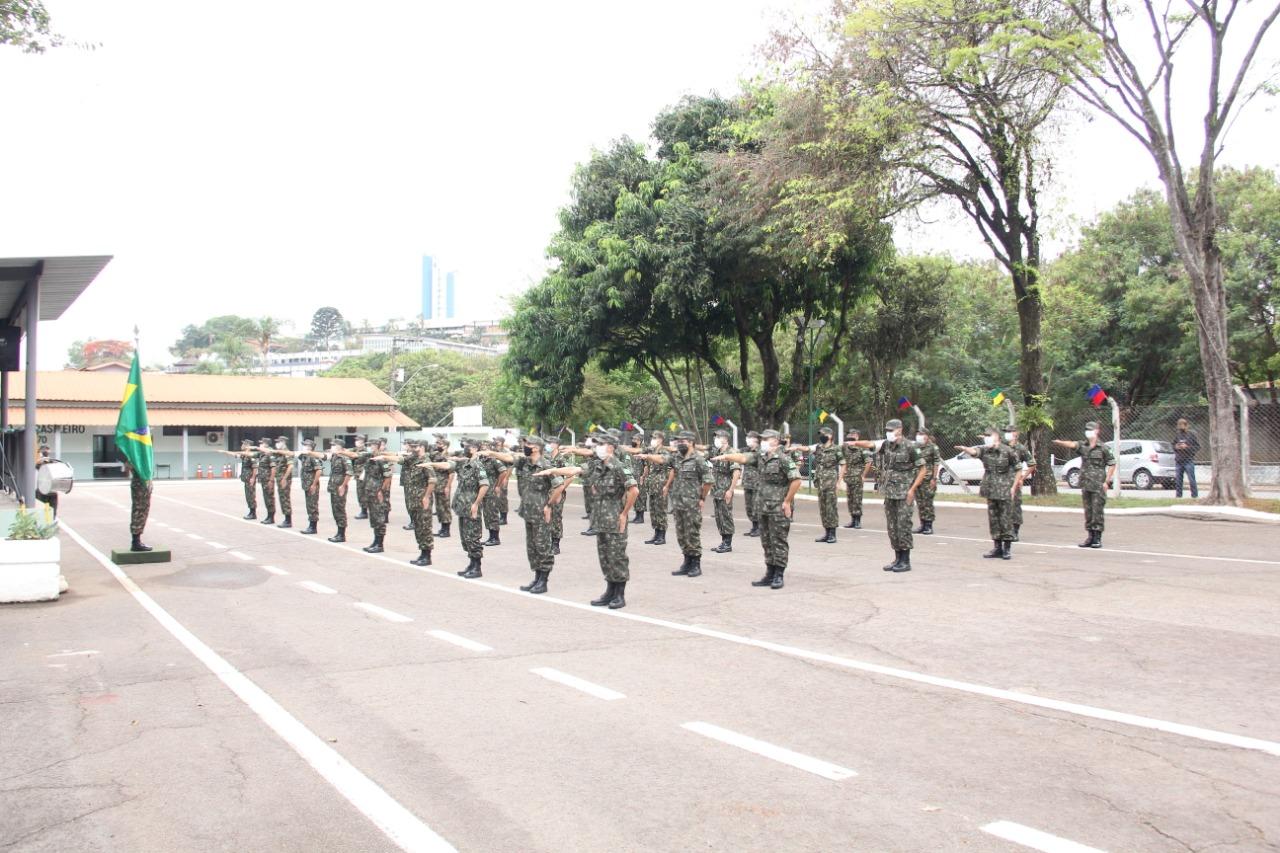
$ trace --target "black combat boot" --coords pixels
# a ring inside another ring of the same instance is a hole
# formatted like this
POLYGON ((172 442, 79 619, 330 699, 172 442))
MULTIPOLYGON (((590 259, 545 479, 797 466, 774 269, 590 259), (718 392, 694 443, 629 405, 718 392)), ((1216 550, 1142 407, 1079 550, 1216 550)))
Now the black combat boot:
POLYGON ((251 509, 242 519, 249 520, 253 520, 257 518, 256 509, 251 509))
POLYGON ((408 524, 402 526, 403 531, 404 530, 409 531, 414 529, 414 525, 412 523, 408 523, 408 524))
POLYGON ((690 564, 687 576, 691 578, 700 576, 702 572, 700 564, 701 555, 690 557, 690 564))
POLYGON ((760 532, 759 525, 758 521, 753 521, 752 527, 745 535, 748 537, 760 537, 760 532))
POLYGON ((994 558, 1003 558, 1003 547, 1001 541, 997 540, 993 540, 993 548, 990 552, 985 552, 982 556, 989 559, 994 558))
POLYGON ((631 520, 635 523, 643 523, 645 516, 645 510, 636 510, 634 518, 631 520))
POLYGON ((656 528, 653 537, 644 541, 644 544, 663 545, 666 543, 665 536, 665 528, 656 528))
POLYGON ((507 517, 509 512, 501 512, 500 515, 500 522, 499 520, 500 525, 507 525, 508 521, 507 517))
POLYGON ((1013 536, 1012 541, 1016 542, 1020 541, 1020 529, 1021 525, 1014 525, 1013 530, 1013 536))
POLYGON ((560 555, 560 539, 553 539, 553 555, 560 555))
POLYGON ((689 574, 692 557, 685 555, 682 563, 679 569, 670 573, 674 576, 684 576, 689 574))
POLYGON ((859 529, 862 527, 861 518, 861 514, 853 515, 852 524, 853 529, 859 529))
POLYGON ((462 576, 468 579, 473 579, 482 577, 481 558, 478 557, 474 559, 473 563, 462 576))
POLYGON ((284 520, 277 527, 284 529, 292 528, 291 514, 284 514, 284 520))
POLYGON ((1102 548, 1102 531, 1092 531, 1092 541, 1089 547, 1096 549, 1102 548))
POLYGON ((269 513, 260 523, 263 525, 274 525, 274 513, 269 513))
POLYGON ((899 561, 893 571, 896 572, 906 572, 911 571, 910 554, 910 549, 899 552, 899 561))
POLYGON ((722 536, 722 542, 717 547, 710 549, 715 553, 728 553, 732 551, 732 534, 728 535, 722 536))
POLYGON ((140 535, 134 535, 132 538, 132 542, 130 550, 133 552, 148 552, 153 550, 151 546, 145 545, 141 540, 140 535))
POLYGON ((816 542, 829 544, 833 544, 837 542, 835 534, 835 529, 831 528, 825 528, 825 534, 813 540, 816 542))
POLYGON ((1094 541, 1097 534, 1095 531, 1087 530, 1087 535, 1086 540, 1077 546, 1081 548, 1089 548, 1094 547, 1094 541))
POLYGON ((451 522, 442 523, 441 528, 434 534, 438 538, 451 538, 451 522))
POLYGON ((600 607, 607 606, 614 597, 616 582, 609 581, 607 585, 606 589, 599 598, 593 599, 589 602, 591 606, 600 607))
POLYGON ((536 572, 536 576, 533 581, 533 586, 529 587, 529 591, 535 595, 540 595, 547 591, 547 581, 551 576, 551 572, 536 572))
POLYGON ((358 514, 356 514, 353 518, 357 520, 367 520, 369 516, 365 509, 361 508, 358 514))
POLYGON ((1009 540, 1002 540, 1001 544, 1002 550, 1001 558, 1005 560, 1011 560, 1011 546, 1012 542, 1009 540))
POLYGON ((923 534, 925 526, 923 520, 919 526, 913 529, 913 534, 918 535, 923 534))
POLYGON ((369 553, 383 553, 383 534, 376 534, 373 543, 369 546, 364 547, 362 550, 369 553))
POLYGON ((626 585, 626 581, 622 582, 616 582, 614 585, 614 593, 608 604, 609 609, 619 609, 626 606, 624 594, 626 585))
POLYGON ((496 546, 501 544, 498 531, 496 528, 489 530, 489 538, 480 544, 486 546, 496 546))
POLYGON ((784 587, 784 577, 785 567, 779 566, 774 566, 774 574, 769 588, 776 590, 784 587))
POLYGON ((923 522, 921 528, 919 532, 923 535, 931 535, 934 533, 932 520, 927 522, 923 522))
POLYGON ((581 532, 581 535, 588 536, 595 536, 596 532, 593 526, 589 526, 586 530, 581 532))
POLYGON ((902 561, 902 557, 903 551, 895 549, 895 560, 889 564, 882 567, 882 571, 897 571, 902 561))
POLYGON ((429 550, 420 550, 419 558, 409 561, 410 565, 423 566, 427 566, 431 565, 431 555, 429 550))
POLYGON ((852 529, 858 527, 858 516, 851 516, 851 520, 847 524, 843 525, 846 528, 852 529))
POLYGON ((469 557, 469 561, 467 566, 463 570, 456 572, 456 574, 463 577, 467 576, 469 572, 476 568, 477 562, 477 558, 473 557, 469 557))
POLYGON ((318 532, 315 525, 315 521, 309 520, 308 526, 300 531, 300 533, 305 534, 313 535, 318 532))
POLYGON ((346 541, 345 534, 345 527, 339 527, 335 536, 327 538, 329 542, 342 543, 346 541))
POLYGON ((751 585, 755 587, 770 587, 777 570, 773 565, 766 565, 766 573, 761 579, 751 582, 751 585))

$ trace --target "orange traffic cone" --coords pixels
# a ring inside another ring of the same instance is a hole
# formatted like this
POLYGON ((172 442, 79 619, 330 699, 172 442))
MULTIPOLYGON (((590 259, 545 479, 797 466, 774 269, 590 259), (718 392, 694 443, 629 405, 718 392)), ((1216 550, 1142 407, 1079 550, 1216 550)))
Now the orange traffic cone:
POLYGON ((203 465, 197 465, 196 473, 195 475, 196 479, 202 479, 204 475, 203 474, 203 465))

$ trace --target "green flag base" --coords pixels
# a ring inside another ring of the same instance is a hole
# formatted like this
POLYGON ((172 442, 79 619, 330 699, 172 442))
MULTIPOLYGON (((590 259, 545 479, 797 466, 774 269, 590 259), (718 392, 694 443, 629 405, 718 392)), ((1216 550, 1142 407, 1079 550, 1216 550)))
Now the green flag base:
POLYGON ((112 562, 118 565, 171 562, 171 552, 166 549, 159 549, 143 552, 137 552, 127 549, 112 549, 111 554, 112 562))

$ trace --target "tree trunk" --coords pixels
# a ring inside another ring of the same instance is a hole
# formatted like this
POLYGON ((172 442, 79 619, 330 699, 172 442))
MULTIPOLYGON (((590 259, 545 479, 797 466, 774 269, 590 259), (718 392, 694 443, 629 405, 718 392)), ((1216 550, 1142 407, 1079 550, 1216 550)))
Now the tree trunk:
MULTIPOLYGON (((1043 366, 1042 332, 1041 327, 1043 307, 1038 281, 1038 266, 1028 264, 1011 270, 1014 286, 1020 333, 1020 383, 1023 393, 1023 405, 1043 408, 1047 395, 1043 366)), ((1057 495, 1057 483, 1050 457, 1051 443, 1048 428, 1042 424, 1032 425, 1027 437, 1038 473, 1032 482, 1032 494, 1037 495, 1057 495)))

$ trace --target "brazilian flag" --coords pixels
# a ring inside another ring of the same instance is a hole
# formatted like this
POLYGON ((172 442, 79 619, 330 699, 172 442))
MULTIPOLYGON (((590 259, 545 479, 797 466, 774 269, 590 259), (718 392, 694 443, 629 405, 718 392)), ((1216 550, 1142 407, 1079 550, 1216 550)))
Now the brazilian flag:
POLYGON ((141 383, 139 356, 135 352, 125 388, 115 434, 116 447, 129 463, 137 477, 150 482, 154 476, 154 460, 152 436, 149 429, 146 406, 141 383))

